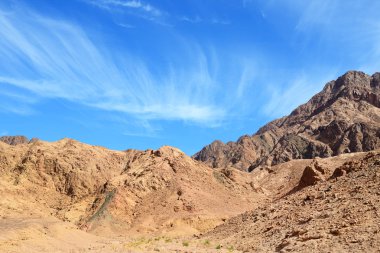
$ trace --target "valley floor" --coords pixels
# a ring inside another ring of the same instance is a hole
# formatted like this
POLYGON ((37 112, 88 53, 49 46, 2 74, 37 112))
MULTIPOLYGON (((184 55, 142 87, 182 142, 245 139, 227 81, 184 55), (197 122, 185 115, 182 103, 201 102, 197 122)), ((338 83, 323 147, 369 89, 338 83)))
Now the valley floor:
POLYGON ((235 249, 233 245, 224 245, 219 242, 206 239, 202 239, 192 236, 154 236, 150 235, 146 236, 126 237, 106 237, 93 235, 84 231, 80 230, 70 223, 61 221, 52 217, 47 218, 41 217, 38 218, 24 217, 7 219, 0 220, 0 251, 12 253, 25 252, 37 253, 42 252, 53 252, 72 253, 91 252, 95 253, 102 252, 176 252, 200 252, 204 253, 213 252, 241 252, 235 249))
POLYGON ((138 182, 145 177, 145 182, 169 172, 173 175, 171 181, 176 183, 171 192, 169 187, 163 187, 169 194, 164 196, 159 195, 164 191, 152 190, 143 201, 136 202, 130 229, 123 227, 125 223, 114 224, 117 220, 112 218, 126 210, 128 205, 117 208, 125 197, 114 198, 114 208, 100 213, 96 221, 84 226, 80 222, 79 215, 91 211, 91 203, 96 203, 85 198, 81 201, 68 205, 71 198, 58 192, 53 188, 36 184, 31 181, 35 168, 29 166, 24 177, 14 176, 16 169, 3 174, 0 181, 0 252, 8 253, 25 252, 60 252, 64 253, 99 252, 211 252, 380 252, 380 150, 342 155, 338 157, 295 160, 271 167, 260 168, 248 174, 235 170, 215 170, 196 164, 189 158, 183 157, 180 153, 166 165, 159 163, 150 163, 145 165, 144 161, 160 161, 168 158, 161 149, 159 156, 151 152, 139 153, 139 166, 131 167, 130 171, 141 169, 141 175, 136 173, 136 178, 127 176, 118 189, 126 189, 124 182, 138 182), (191 208, 179 208, 178 201, 192 203, 191 208), (146 174, 153 166, 157 166, 154 175, 146 174), (202 220, 201 215, 207 211, 208 217, 202 220), (130 231, 121 237, 120 231, 130 231), (215 219, 210 223, 212 213, 215 219), (156 217, 166 218, 164 222, 156 217), (173 215, 166 216, 171 210, 173 215), (200 171, 205 176, 199 177, 200 171), (187 176, 190 172, 195 175, 187 176), (189 223, 190 215, 193 220, 189 223), (87 204, 82 207, 83 201, 87 204))

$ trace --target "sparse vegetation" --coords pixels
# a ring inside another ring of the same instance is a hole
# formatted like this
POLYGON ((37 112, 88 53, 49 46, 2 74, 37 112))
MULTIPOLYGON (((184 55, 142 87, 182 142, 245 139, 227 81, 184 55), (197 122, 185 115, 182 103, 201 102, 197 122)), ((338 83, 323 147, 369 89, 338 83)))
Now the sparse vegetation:
POLYGON ((224 184, 226 179, 225 175, 217 171, 213 171, 213 175, 216 180, 220 183, 224 184))
POLYGON ((197 252, 232 253, 240 251, 292 251, 313 252, 316 244, 319 251, 332 252, 347 249, 354 252, 370 252, 380 247, 379 229, 380 219, 378 204, 380 184, 380 113, 379 109, 380 87, 380 72, 372 78, 358 72, 328 84, 324 91, 316 96, 317 100, 300 107, 290 117, 275 121, 260 130, 258 135, 242 137, 236 144, 215 143, 201 152, 202 156, 209 151, 217 149, 216 155, 228 155, 225 160, 210 155, 212 165, 219 168, 213 169, 187 156, 175 148, 163 147, 155 151, 114 151, 69 140, 53 142, 26 143, 14 146, 0 142, 0 190, 2 197, 0 205, 2 236, 6 241, 0 243, 1 252, 39 251, 80 253, 89 252, 197 252), (364 101, 349 101, 353 97, 364 97, 364 101), (376 149, 370 152, 352 153, 356 150, 364 151, 369 149, 376 149), (233 165, 244 170, 239 172, 233 165), (245 157, 239 157, 240 150, 245 157), (355 80, 362 80, 357 85, 355 80))
POLYGON ((107 193, 106 194, 105 199, 103 203, 97 211, 92 217, 90 217, 89 221, 93 221, 94 219, 98 218, 102 215, 103 215, 106 210, 106 209, 110 202, 113 198, 115 195, 116 190, 115 189, 107 193))
POLYGON ((143 236, 142 238, 140 238, 127 244, 126 247, 127 248, 133 247, 131 248, 140 247, 142 245, 151 242, 148 240, 147 242, 146 240, 143 236))

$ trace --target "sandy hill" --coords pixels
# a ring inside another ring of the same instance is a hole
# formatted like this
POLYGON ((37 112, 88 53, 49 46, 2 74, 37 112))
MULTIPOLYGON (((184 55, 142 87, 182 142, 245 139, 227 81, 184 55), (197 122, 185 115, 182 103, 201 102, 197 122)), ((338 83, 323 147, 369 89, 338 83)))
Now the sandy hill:
POLYGON ((377 252, 379 239, 380 167, 380 151, 345 154, 329 158, 300 159, 257 169, 248 174, 235 169, 213 169, 188 157, 176 148, 164 147, 157 150, 138 151, 130 150, 123 152, 87 145, 67 138, 57 142, 49 143, 41 141, 13 146, 0 142, 1 175, 0 180, 0 227, 3 231, 0 235, 0 249, 4 252, 225 252, 377 252))
POLYGON ((305 104, 298 107, 288 116, 273 121, 263 127, 255 134, 251 136, 246 135, 239 138, 238 142, 230 142, 226 144, 216 141, 205 147, 201 151, 194 155, 195 159, 202 161, 213 167, 234 167, 244 171, 251 171, 258 167, 271 166, 294 159, 307 159, 317 157, 328 157, 345 153, 367 151, 373 150, 380 147, 380 72, 370 76, 364 73, 356 71, 350 71, 337 79, 327 83, 322 91, 314 96, 305 104))
POLYGON ((210 229, 230 217, 254 207, 258 201, 266 198, 264 192, 259 196, 255 191, 253 177, 236 170, 214 170, 203 164, 192 159, 177 149, 165 146, 157 150, 138 151, 130 150, 124 152, 108 150, 104 148, 88 145, 69 139, 64 139, 53 143, 38 141, 28 144, 10 145, 0 142, 0 192, 3 196, 0 202, 0 207, 3 218, 29 215, 41 217, 47 215, 71 222, 84 230, 103 235, 108 234, 162 233, 175 234, 191 234, 210 229))
POLYGON ((331 82, 307 103, 299 107, 288 116, 269 123, 252 136, 244 136, 235 143, 214 142, 195 155, 195 160, 174 147, 164 146, 157 150, 139 150, 116 151, 89 145, 67 138, 51 143, 19 136, 0 137, 0 252, 193 252, 379 252, 380 154, 380 73, 369 76, 361 72, 352 71, 331 82))
POLYGON ((379 252, 380 246, 380 212, 379 208, 380 198, 380 151, 343 155, 337 157, 313 160, 296 160, 272 167, 272 172, 274 176, 266 177, 262 183, 273 190, 277 190, 276 197, 271 203, 240 215, 229 220, 203 236, 210 240, 222 241, 226 245, 235 245, 236 249, 246 252, 379 252), (280 182, 287 180, 288 184, 279 184, 280 182))

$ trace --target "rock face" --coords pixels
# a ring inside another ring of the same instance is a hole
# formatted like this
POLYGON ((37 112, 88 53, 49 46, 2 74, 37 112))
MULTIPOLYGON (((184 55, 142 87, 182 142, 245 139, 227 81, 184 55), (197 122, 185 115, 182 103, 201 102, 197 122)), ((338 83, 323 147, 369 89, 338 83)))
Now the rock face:
POLYGON ((4 142, 10 145, 14 145, 25 144, 29 143, 29 139, 27 137, 23 136, 2 136, 1 138, 0 136, 0 141, 4 142))
POLYGON ((245 135, 239 138, 237 142, 229 142, 225 144, 217 140, 192 156, 197 160, 202 161, 213 167, 234 167, 247 172, 261 166, 270 166, 296 159, 308 159, 316 157, 327 157, 334 156, 344 153, 367 151, 373 150, 380 147, 380 72, 370 76, 362 72, 350 71, 337 79, 327 83, 322 91, 314 96, 305 104, 298 107, 288 116, 273 121, 261 128, 252 136, 245 135))
MULTIPOLYGON (((336 157, 321 159, 317 159, 321 166, 314 162, 306 166, 301 177, 300 184, 305 182, 308 187, 299 188, 291 194, 284 194, 269 204, 262 206, 233 218, 202 236, 201 240, 220 241, 225 245, 234 245, 235 249, 245 252, 378 252, 380 245, 379 223, 380 219, 378 204, 380 200, 380 150, 370 152, 351 154, 344 154, 336 157)), ((285 175, 290 176, 289 172, 303 171, 295 165, 307 160, 294 160, 272 167, 276 174, 270 174, 269 181, 273 181, 278 175, 289 169, 285 175)), ((256 170, 252 173, 257 173, 261 170, 256 170)), ((294 180, 293 185, 298 181, 294 180)))
POLYGON ((252 176, 237 170, 214 170, 202 163, 192 159, 176 148, 165 146, 157 150, 139 151, 135 150, 121 151, 113 151, 100 147, 87 145, 68 138, 52 143, 42 141, 21 145, 10 145, 0 142, 0 193, 3 197, 0 201, 0 214, 9 217, 13 217, 29 215, 53 217, 74 223, 84 230, 99 234, 154 233, 194 233, 214 227, 227 218, 252 208, 265 195, 254 193, 252 186, 252 176))
POLYGON ((8 144, 9 145, 13 145, 13 146, 21 144, 25 144, 37 142, 40 139, 36 138, 33 138, 29 140, 27 137, 23 136, 2 136, 1 138, 0 136, 0 141, 1 141, 8 144))
POLYGON ((312 165, 306 166, 302 175, 299 186, 300 188, 313 185, 320 181, 325 181, 324 175, 324 171, 322 167, 317 163, 313 163, 312 165))

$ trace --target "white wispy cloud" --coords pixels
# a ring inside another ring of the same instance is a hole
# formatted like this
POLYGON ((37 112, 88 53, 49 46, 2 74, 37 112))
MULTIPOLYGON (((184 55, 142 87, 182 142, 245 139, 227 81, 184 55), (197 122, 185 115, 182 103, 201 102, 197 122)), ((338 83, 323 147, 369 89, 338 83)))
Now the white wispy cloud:
POLYGON ((328 45, 335 45, 338 50, 346 50, 345 57, 354 59, 356 63, 356 69, 366 71, 370 74, 374 71, 378 71, 380 66, 379 60, 380 52, 380 21, 378 11, 380 8, 380 2, 376 1, 323 1, 314 0, 310 1, 300 1, 294 10, 299 15, 296 29, 299 33, 299 40, 306 38, 309 40, 314 31, 314 36, 328 45))
POLYGON ((223 19, 213 18, 211 21, 212 24, 226 25, 230 25, 231 23, 231 21, 223 19))
POLYGON ((136 28, 135 26, 130 24, 124 23, 118 23, 120 22, 116 23, 118 25, 122 27, 127 29, 131 29, 136 28))
POLYGON ((160 133, 162 132, 162 128, 158 125, 157 124, 153 125, 149 121, 145 120, 139 120, 131 122, 130 120, 124 120, 122 121, 127 127, 128 125, 127 130, 123 130, 123 135, 137 137, 138 137, 161 138, 160 133))
POLYGON ((368 73, 380 72, 380 60, 379 62, 380 56, 380 20, 378 21, 372 21, 367 23, 366 26, 368 29, 366 33, 361 32, 360 35, 362 42, 369 45, 364 52, 360 55, 355 57, 361 62, 360 70, 366 71, 368 73))
POLYGON ((16 105, 13 103, 12 103, 1 101, 0 104, 0 111, 2 112, 15 114, 22 115, 31 115, 35 113, 35 110, 32 108, 28 106, 22 104, 18 105, 16 105))
MULTIPOLYGON (((326 26, 330 25, 332 21, 335 17, 338 1, 315 1, 310 1, 298 3, 299 4, 298 8, 302 11, 299 18, 298 22, 296 26, 296 29, 309 31, 310 27, 321 26, 326 26)), ((297 8, 297 3, 296 6, 297 8)))
POLYGON ((273 118, 278 118, 289 114, 293 110, 300 105, 307 102, 311 97, 321 90, 326 83, 336 78, 336 73, 334 70, 330 70, 330 71, 318 76, 316 72, 313 76, 312 74, 307 75, 304 73, 298 74, 295 78, 288 80, 276 80, 277 84, 269 83, 268 84, 265 91, 266 95, 268 98, 267 102, 262 106, 263 112, 267 115, 273 118))
POLYGON ((303 70, 308 69, 307 74, 286 74, 287 80, 277 80, 268 82, 266 93, 269 99, 263 106, 263 112, 272 117, 279 117, 287 114, 298 105, 305 102, 314 94, 319 91, 326 82, 335 79, 346 71, 352 69, 361 70, 371 74, 380 69, 380 21, 378 13, 380 2, 376 1, 343 1, 337 0, 329 1, 309 0, 311 1, 297 0, 281 1, 269 0, 267 1, 258 1, 258 7, 269 13, 267 18, 275 21, 276 25, 289 32, 289 41, 292 41, 297 53, 309 57, 314 55, 315 62, 308 61, 303 70), (287 17, 273 16, 281 12, 287 12, 287 17), (329 51, 337 54, 329 56, 329 51))
POLYGON ((4 83, 0 82, 0 112, 4 112, 9 113, 23 115, 30 115, 35 113, 32 107, 39 101, 39 98, 33 96, 29 93, 19 89, 17 90, 13 89, 8 85, 4 83))
POLYGON ((253 65, 250 61, 246 60, 246 64, 243 64, 239 82, 238 83, 236 91, 236 95, 238 98, 242 98, 245 94, 246 90, 251 88, 255 81, 256 75, 257 77, 256 70, 258 67, 253 65))
MULTIPOLYGON (((118 52, 117 56, 104 45, 97 43, 83 30, 79 27, 63 20, 54 20, 23 9, 18 9, 12 12, 0 14, 0 56, 2 60, 0 64, 0 85, 5 85, 28 91, 36 98, 58 98, 107 111, 121 112, 142 120, 179 120, 211 127, 218 126, 226 117, 230 109, 227 103, 218 100, 218 79, 214 64, 199 47, 192 48, 188 64, 172 67, 162 73, 153 74, 142 60, 125 52, 118 52)), ((12 106, 3 104, 2 109, 12 106)), ((139 6, 138 1, 134 5, 139 6)))
POLYGON ((163 17, 167 15, 167 13, 154 6, 149 3, 143 2, 139 0, 83 0, 85 2, 106 10, 114 14, 121 14, 125 13, 136 16, 155 22, 159 24, 165 25, 167 24, 163 21, 163 17))
POLYGON ((162 138, 161 133, 162 135, 163 130, 160 124, 155 121, 153 125, 149 120, 143 119, 131 119, 130 117, 126 117, 122 114, 117 115, 113 114, 106 114, 102 119, 103 122, 108 122, 112 121, 122 129, 120 133, 126 136, 140 137, 157 138, 162 138))
POLYGON ((199 23, 203 21, 203 19, 202 19, 198 16, 192 17, 186 16, 182 16, 178 18, 180 21, 192 23, 199 23))
POLYGON ((224 25, 230 25, 231 23, 231 21, 225 19, 213 18, 202 18, 198 16, 191 17, 187 16, 182 16, 177 19, 180 21, 195 24, 201 23, 204 24, 224 25))
POLYGON ((160 16, 162 15, 162 11, 155 7, 150 4, 141 2, 142 1, 134 0, 93 0, 89 2, 91 3, 98 6, 102 8, 110 9, 117 8, 128 8, 140 10, 155 16, 160 16))

